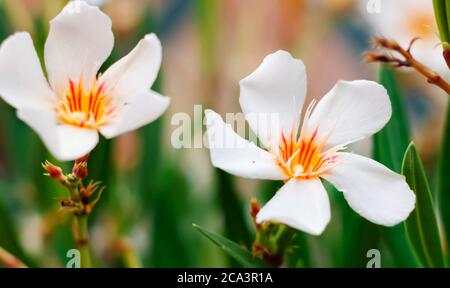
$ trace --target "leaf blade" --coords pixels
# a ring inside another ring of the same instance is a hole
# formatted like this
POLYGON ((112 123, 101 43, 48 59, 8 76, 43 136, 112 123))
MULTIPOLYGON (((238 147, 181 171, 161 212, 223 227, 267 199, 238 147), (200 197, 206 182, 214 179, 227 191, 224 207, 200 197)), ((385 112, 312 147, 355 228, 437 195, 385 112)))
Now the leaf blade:
POLYGON ((442 146, 439 163, 438 174, 439 179, 438 186, 438 198, 442 221, 447 241, 447 252, 450 247, 449 240, 450 242, 450 205, 447 204, 450 203, 450 179, 448 176, 448 171, 450 171, 450 106, 447 112, 446 124, 443 137, 442 146))
POLYGON ((448 8, 446 4, 446 0, 433 0, 433 4, 434 12, 441 40, 444 42, 449 42, 450 40, 450 33, 449 35, 450 24, 447 19, 448 15, 447 14, 448 8))
POLYGON ((413 143, 411 143, 405 153, 402 169, 402 173, 406 178, 407 182, 416 195, 416 207, 405 222, 405 226, 408 237, 422 265, 426 267, 445 267, 445 263, 442 248, 436 215, 434 211, 432 194, 427 180, 422 162, 413 143))

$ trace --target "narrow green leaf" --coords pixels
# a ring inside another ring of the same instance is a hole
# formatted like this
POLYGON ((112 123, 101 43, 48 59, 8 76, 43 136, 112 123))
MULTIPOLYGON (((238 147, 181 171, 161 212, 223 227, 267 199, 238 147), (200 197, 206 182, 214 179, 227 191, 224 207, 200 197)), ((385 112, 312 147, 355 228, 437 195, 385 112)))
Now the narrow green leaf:
MULTIPOLYGON (((401 173, 401 167, 404 153, 409 143, 410 139, 407 120, 401 95, 400 90, 396 82, 394 71, 388 67, 382 66, 380 70, 379 81, 386 89, 390 98, 392 109, 392 114, 391 118, 384 128, 373 137, 373 158, 395 172, 401 173)), ((381 231, 388 248, 393 255, 397 266, 404 267, 417 267, 417 262, 407 239, 405 230, 403 225, 398 225, 391 228, 382 228, 381 231)))
POLYGON ((450 106, 447 110, 447 116, 443 138, 442 146, 442 150, 440 156, 439 170, 438 195, 439 205, 441 214, 441 218, 443 225, 447 241, 446 243, 447 249, 445 250, 449 251, 450 247, 450 204, 450 177, 448 177, 450 169, 450 106))
POLYGON ((402 173, 406 178, 407 182, 416 195, 416 207, 407 220, 406 219, 405 225, 408 237, 419 259, 424 267, 444 267, 445 265, 438 226, 430 189, 420 157, 417 152, 415 145, 412 142, 405 153, 402 168, 402 173))
MULTIPOLYGON (((450 179, 448 176, 448 172, 450 168, 450 106, 447 110, 447 115, 446 122, 443 134, 442 149, 439 159, 438 182, 438 204, 440 209, 442 222, 444 230, 446 242, 445 244, 446 248, 445 250, 449 252, 450 244, 450 205, 447 204, 450 203, 450 179)), ((450 42, 450 3, 445 0, 433 0, 435 12, 436 20, 438 24, 441 40, 448 43, 450 42), (446 33, 446 35, 441 35, 446 33)), ((447 257, 448 264, 450 265, 450 257, 447 257)))
POLYGON ((192 226, 219 247, 243 266, 246 268, 264 268, 268 266, 258 258, 254 257, 251 252, 234 242, 224 237, 209 231, 195 224, 192 226))
MULTIPOLYGON (((447 1, 449 0, 439 0, 445 4, 441 4, 442 6, 445 5, 445 9, 446 19, 445 19, 447 26, 446 33, 447 33, 446 37, 440 39, 448 43, 450 42, 450 3, 447 1)), ((442 24, 445 25, 445 23, 442 24)))
POLYGON ((450 9, 450 5, 445 3, 448 0, 433 0, 434 13, 439 31, 441 41, 446 42, 450 42, 450 24, 448 21, 448 15, 447 11, 449 11, 450 9))

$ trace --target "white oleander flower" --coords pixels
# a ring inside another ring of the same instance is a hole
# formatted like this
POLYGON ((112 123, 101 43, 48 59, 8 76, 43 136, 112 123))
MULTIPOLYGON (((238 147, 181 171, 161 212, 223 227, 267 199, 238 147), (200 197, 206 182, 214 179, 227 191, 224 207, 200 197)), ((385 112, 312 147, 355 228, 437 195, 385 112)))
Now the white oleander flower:
POLYGON ((443 57, 443 48, 440 44, 433 8, 433 1, 413 0, 381 0, 378 13, 368 13, 367 1, 358 1, 362 17, 367 20, 372 28, 374 35, 384 37, 395 40, 403 47, 408 47, 411 40, 417 37, 421 38, 414 43, 411 51, 415 58, 422 62, 437 72, 448 76, 448 68, 443 57))
POLYGON ((304 64, 284 51, 279 51, 266 57, 261 65, 255 71, 240 82, 240 104, 250 128, 254 131, 267 151, 246 140, 235 133, 229 124, 226 124, 218 114, 210 110, 206 110, 207 131, 212 162, 214 166, 235 175, 247 178, 278 180, 284 180, 285 184, 259 212, 256 219, 258 223, 269 221, 279 222, 314 235, 322 234, 330 219, 330 206, 328 196, 320 178, 326 179, 343 193, 350 206, 359 214, 373 223, 388 226, 393 226, 406 219, 415 206, 415 195, 410 189, 403 176, 393 172, 376 161, 354 154, 342 151, 347 144, 360 140, 377 132, 387 123, 391 116, 391 106, 387 91, 380 85, 374 82, 365 80, 351 81, 339 81, 317 104, 313 101, 306 111, 299 133, 300 117, 307 90, 306 74, 304 64), (278 115, 278 121, 260 121, 273 119, 272 115, 278 115))
POLYGON ((107 69, 103 75, 98 74, 98 70, 111 53, 114 41, 110 18, 97 8, 82 1, 73 1, 68 4, 59 15, 50 22, 50 30, 45 45, 45 65, 48 77, 48 82, 44 75, 30 35, 25 32, 16 33, 4 41, 0 48, 0 96, 17 110, 17 116, 35 130, 51 153, 59 160, 64 161, 77 159, 88 153, 95 147, 99 140, 98 131, 107 138, 111 138, 145 125, 155 120, 166 110, 170 102, 169 98, 150 90, 160 68, 162 56, 162 45, 155 34, 146 35, 131 52, 107 69))

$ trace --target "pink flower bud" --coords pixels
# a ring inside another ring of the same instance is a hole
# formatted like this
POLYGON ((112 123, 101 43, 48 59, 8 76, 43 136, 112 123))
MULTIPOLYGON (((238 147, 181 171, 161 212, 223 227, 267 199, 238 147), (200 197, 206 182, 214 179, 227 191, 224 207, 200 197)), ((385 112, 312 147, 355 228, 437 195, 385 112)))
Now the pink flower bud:
POLYGON ((73 167, 72 172, 77 178, 82 179, 86 178, 88 175, 88 171, 87 162, 76 162, 73 167))
POLYGON ((54 165, 48 161, 45 161, 42 165, 43 168, 48 172, 47 175, 53 179, 54 179, 62 183, 65 183, 66 179, 66 177, 63 173, 61 168, 57 166, 54 165))

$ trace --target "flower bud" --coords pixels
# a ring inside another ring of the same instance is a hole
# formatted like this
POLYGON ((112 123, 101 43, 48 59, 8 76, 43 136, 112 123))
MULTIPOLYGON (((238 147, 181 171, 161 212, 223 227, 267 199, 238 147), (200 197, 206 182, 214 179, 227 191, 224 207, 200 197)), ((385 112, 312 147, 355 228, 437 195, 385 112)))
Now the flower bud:
POLYGON ((82 179, 86 178, 88 175, 88 173, 87 162, 76 162, 73 167, 72 172, 77 178, 82 179))
POLYGON ((42 167, 47 171, 46 175, 47 175, 53 179, 54 179, 64 184, 66 181, 66 177, 63 173, 61 168, 57 166, 54 165, 48 161, 44 161, 46 162, 42 163, 42 167))
POLYGON ((444 43, 443 45, 444 49, 443 54, 445 60, 448 67, 450 68, 450 44, 448 43, 444 43))
POLYGON ((258 203, 257 199, 253 198, 251 201, 250 207, 250 211, 251 217, 256 226, 257 230, 258 229, 260 228, 260 224, 257 224, 256 219, 256 217, 259 212, 261 208, 259 203, 258 203))
POLYGON ((87 162, 88 159, 90 154, 89 153, 84 156, 75 160, 75 164, 78 164, 83 162, 87 162))

